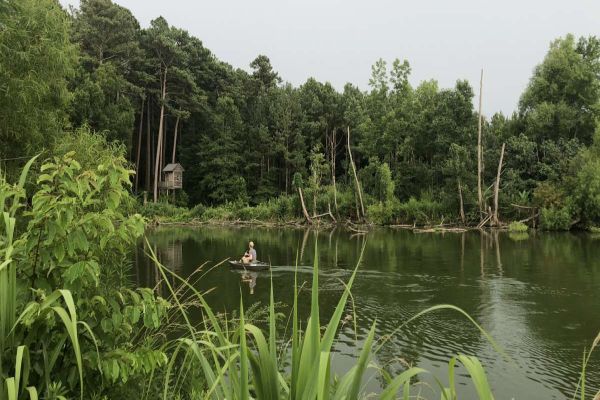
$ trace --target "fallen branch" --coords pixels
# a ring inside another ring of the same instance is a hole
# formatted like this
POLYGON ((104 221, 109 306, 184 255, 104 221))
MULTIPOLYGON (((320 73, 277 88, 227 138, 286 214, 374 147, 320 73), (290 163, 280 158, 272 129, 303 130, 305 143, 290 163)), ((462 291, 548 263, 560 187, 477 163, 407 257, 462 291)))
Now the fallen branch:
POLYGON ((490 220, 492 216, 489 213, 488 216, 484 219, 477 225, 477 229, 482 229, 483 226, 490 220))
POLYGON ((537 213, 529 217, 518 221, 518 222, 523 223, 527 222, 536 218, 541 214, 537 213))

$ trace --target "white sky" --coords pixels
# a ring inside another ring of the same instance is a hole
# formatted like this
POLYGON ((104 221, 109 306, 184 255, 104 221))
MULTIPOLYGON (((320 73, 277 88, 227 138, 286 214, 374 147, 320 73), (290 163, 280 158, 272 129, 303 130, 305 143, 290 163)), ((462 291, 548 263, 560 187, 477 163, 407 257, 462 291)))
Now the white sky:
MULTIPOLYGON (((490 115, 497 110, 509 115, 515 108, 536 64, 541 62, 552 40, 569 32, 578 35, 600 35, 600 0, 344 0, 222 0, 218 1, 192 0, 115 0, 119 4, 130 9, 144 28, 154 18, 161 15, 172 25, 185 29, 198 38, 220 59, 240 68, 249 69, 248 64, 259 54, 267 54, 276 70, 284 80, 299 85, 312 76, 321 81, 329 81, 340 90, 347 81, 367 90, 371 65, 380 57, 391 63, 395 57, 408 59, 412 67, 411 83, 416 84, 425 79, 436 79, 442 87, 452 87, 457 79, 468 79, 477 94, 480 69, 484 69, 483 113, 490 115)), ((59 0, 63 5, 78 4, 79 0, 59 0)))

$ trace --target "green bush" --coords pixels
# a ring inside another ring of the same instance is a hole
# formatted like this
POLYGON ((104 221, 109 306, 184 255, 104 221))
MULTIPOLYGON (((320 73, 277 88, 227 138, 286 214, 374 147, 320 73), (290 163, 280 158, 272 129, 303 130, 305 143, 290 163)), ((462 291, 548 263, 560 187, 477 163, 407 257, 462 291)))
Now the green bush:
POLYGON ((408 223, 414 223, 418 225, 423 225, 432 223, 441 219, 443 206, 438 202, 427 198, 419 200, 412 197, 406 202, 404 203, 396 203, 394 215, 398 220, 399 222, 408 223))
POLYGON ((164 201, 155 202, 149 202, 138 207, 138 211, 141 215, 150 220, 164 220, 183 221, 189 216, 189 210, 183 207, 179 207, 164 201))
POLYGON ((542 208, 540 215, 540 227, 545 230, 557 231, 564 230, 569 230, 571 226, 571 220, 572 222, 571 213, 568 207, 563 207, 561 208, 542 208))
POLYGON ((508 227, 509 232, 527 232, 528 228, 529 227, 525 224, 521 222, 517 221, 514 221, 510 223, 508 227))
POLYGON ((235 219, 235 215, 229 204, 225 204, 219 206, 206 208, 202 216, 202 220, 205 221, 215 220, 218 221, 226 221, 235 219))
POLYGON ((200 219, 204 216, 203 215, 206 210, 206 206, 205 206, 201 204, 197 204, 189 210, 188 214, 190 218, 195 219, 200 219))
POLYGON ((388 225, 393 223, 393 216, 394 208, 391 202, 385 201, 387 202, 380 202, 372 204, 367 207, 367 218, 370 222, 381 225, 388 225))

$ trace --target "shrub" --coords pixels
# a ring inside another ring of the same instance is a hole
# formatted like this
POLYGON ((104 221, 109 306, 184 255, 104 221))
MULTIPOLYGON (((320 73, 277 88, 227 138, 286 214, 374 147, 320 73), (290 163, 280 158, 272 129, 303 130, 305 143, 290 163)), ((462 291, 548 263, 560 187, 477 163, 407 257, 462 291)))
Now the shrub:
POLYGON ((562 190, 555 185, 551 183, 547 182, 539 182, 533 193, 533 201, 535 205, 541 208, 559 208, 564 206, 566 201, 565 196, 562 190))
POLYGON ((508 228, 509 232, 527 232, 528 228, 529 227, 525 224, 521 222, 517 221, 514 221, 510 223, 508 228))
POLYGON ((195 218, 200 219, 204 216, 203 215, 206 210, 206 206, 205 206, 201 204, 197 204, 189 210, 188 214, 190 218, 194 219, 195 218))
POLYGON ((179 207, 164 201, 160 201, 156 203, 150 201, 144 205, 140 205, 138 208, 138 212, 143 216, 151 220, 175 220, 180 221, 185 219, 189 214, 188 208, 179 207))
POLYGON ((410 223, 415 223, 419 225, 429 224, 430 223, 441 218, 442 205, 438 202, 427 198, 419 200, 412 197, 405 203, 397 203, 394 212, 395 217, 401 222, 410 223))
POLYGON ((568 207, 564 207, 560 208, 542 208, 540 216, 540 227, 545 230, 569 230, 571 226, 571 215, 570 211, 568 207))
POLYGON ((213 220, 221 221, 232 220, 234 219, 234 212, 229 208, 231 207, 228 204, 222 205, 215 207, 210 207, 206 208, 206 209, 202 215, 202 220, 206 221, 213 220))
POLYGON ((387 225, 393 223, 393 216, 394 208, 392 202, 378 202, 368 206, 366 211, 368 220, 373 223, 383 225, 387 225))

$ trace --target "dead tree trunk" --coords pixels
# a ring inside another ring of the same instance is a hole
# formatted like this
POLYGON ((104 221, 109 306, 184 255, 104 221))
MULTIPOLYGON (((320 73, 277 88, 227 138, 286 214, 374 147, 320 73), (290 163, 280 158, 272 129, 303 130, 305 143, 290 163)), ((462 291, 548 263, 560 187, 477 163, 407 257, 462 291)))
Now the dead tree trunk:
MULTIPOLYGON (((364 206, 363 202, 361 189, 357 174, 355 165, 353 160, 352 155, 350 144, 350 130, 347 126, 347 143, 349 158, 350 163, 352 168, 356 186, 357 192, 359 198, 360 204, 360 209, 362 218, 366 217, 365 216, 364 206)), ((361 218, 359 215, 359 219, 361 218)))
POLYGON ((162 150, 163 136, 164 117, 166 94, 166 90, 167 68, 165 68, 162 81, 161 106, 157 144, 155 162, 154 178, 153 193, 153 199, 155 203, 158 201, 158 188, 160 177, 161 158, 162 150))
POLYGON ((309 224, 312 224, 312 221, 307 211, 304 200, 303 195, 302 188, 298 187, 298 191, 302 209, 303 214, 305 218, 309 224))
POLYGON ((180 116, 177 116, 176 122, 174 130, 173 148, 172 157, 172 161, 170 161, 174 164, 176 160, 176 150, 177 146, 178 130, 180 120, 180 116))
POLYGON ((465 224, 465 220, 464 205, 463 201, 462 188, 460 178, 458 180, 458 188, 460 207, 460 213, 461 221, 463 225, 465 224))
POLYGON ((330 153, 331 171, 333 191, 334 203, 334 208, 337 215, 338 213, 337 193, 336 182, 336 174, 335 176, 336 168, 336 149, 337 145, 336 134, 336 127, 332 131, 330 143, 330 153))
POLYGON ((483 213, 485 209, 483 201, 482 184, 482 97, 483 75, 483 68, 481 71, 480 83, 479 104, 478 129, 477 156, 478 174, 477 178, 478 186, 478 202, 480 213, 483 213))
POLYGON ((138 193, 140 166, 141 152, 142 138, 143 124, 144 112, 145 98, 142 98, 140 113, 140 117, 138 133, 138 140, 136 152, 135 173, 135 192, 138 193))
POLYGON ((500 158, 498 166, 496 180, 494 190, 494 206, 493 225, 499 226, 500 224, 498 218, 498 202, 499 190, 501 171, 502 167, 505 148, 505 143, 503 143, 501 151, 500 158))

